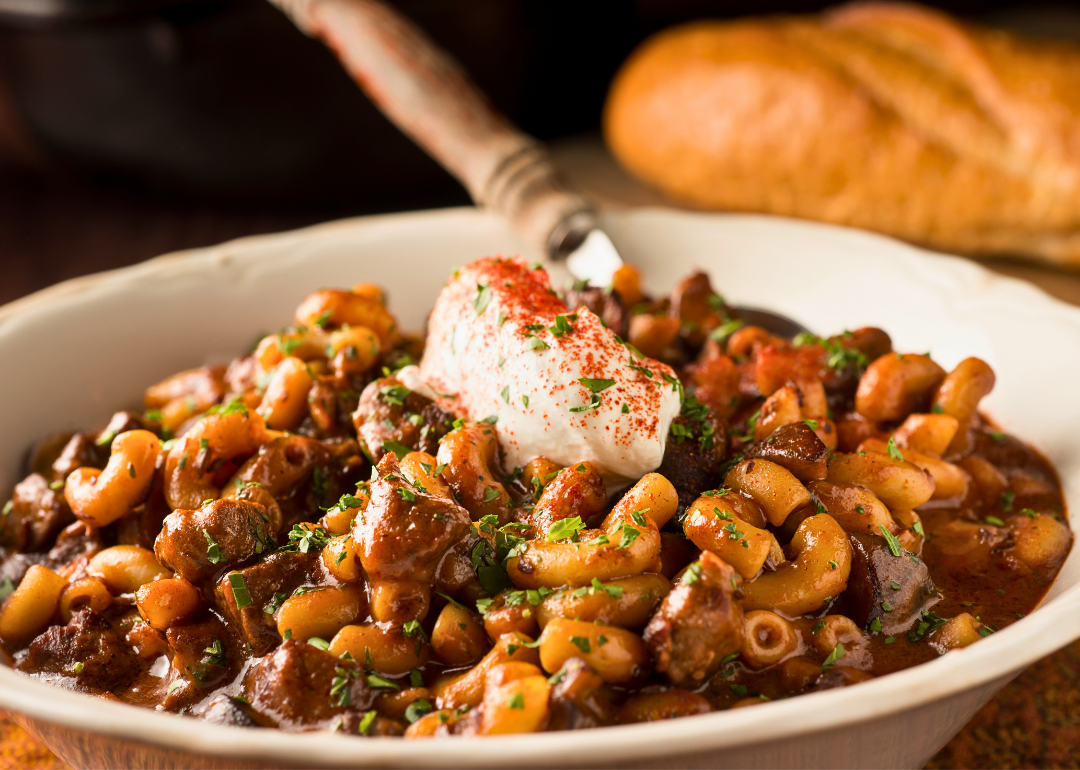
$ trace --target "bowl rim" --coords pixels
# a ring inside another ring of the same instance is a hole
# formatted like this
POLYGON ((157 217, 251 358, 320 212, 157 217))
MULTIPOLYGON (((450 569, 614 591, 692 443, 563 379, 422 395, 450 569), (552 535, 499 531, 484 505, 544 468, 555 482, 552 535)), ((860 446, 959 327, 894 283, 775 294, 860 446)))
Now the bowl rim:
MULTIPOLYGON (((192 721, 167 714, 66 690, 24 676, 7 667, 0 667, 0 707, 49 723, 151 745, 230 758, 254 758, 310 764, 317 756, 319 764, 359 766, 531 766, 556 763, 579 764, 655 758, 743 746, 861 723, 916 708, 1009 675, 1080 637, 1080 582, 1040 605, 1039 610, 972 646, 898 672, 849 687, 798 696, 750 709, 737 709, 678 720, 577 731, 503 737, 461 737, 451 741, 409 741, 387 738, 368 740, 360 753, 354 737, 327 733, 288 733, 276 730, 250 730, 192 721)), ((343 231, 408 227, 419 221, 448 229, 487 226, 494 216, 469 207, 343 219, 289 232, 246 237, 211 247, 175 252, 139 264, 66 281, 0 307, 0 335, 9 319, 30 309, 47 310, 95 288, 205 271, 266 247, 315 240, 343 231)), ((947 273, 973 292, 999 294, 1011 303, 1038 300, 1046 318, 1080 327, 1080 311, 1021 280, 999 276, 967 260, 928 251, 881 236, 840 227, 760 215, 699 213, 648 207, 604 215, 616 231, 620 222, 651 219, 672 227, 690 221, 744 222, 770 228, 791 228, 809 238, 830 237, 839 247, 873 249, 947 273)))

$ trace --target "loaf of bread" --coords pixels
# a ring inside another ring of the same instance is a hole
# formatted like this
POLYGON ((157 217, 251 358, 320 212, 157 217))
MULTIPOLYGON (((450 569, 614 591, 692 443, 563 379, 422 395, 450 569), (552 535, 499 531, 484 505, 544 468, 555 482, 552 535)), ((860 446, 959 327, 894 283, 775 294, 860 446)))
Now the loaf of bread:
POLYGON ((910 4, 857 3, 814 17, 784 17, 696 23, 666 31, 643 43, 615 78, 605 109, 605 137, 616 158, 632 172, 678 201, 702 208, 766 212, 870 229, 944 250, 970 254, 1028 256, 1064 265, 1080 266, 1080 49, 1066 44, 1022 39, 1007 33, 968 26, 938 12, 910 4))

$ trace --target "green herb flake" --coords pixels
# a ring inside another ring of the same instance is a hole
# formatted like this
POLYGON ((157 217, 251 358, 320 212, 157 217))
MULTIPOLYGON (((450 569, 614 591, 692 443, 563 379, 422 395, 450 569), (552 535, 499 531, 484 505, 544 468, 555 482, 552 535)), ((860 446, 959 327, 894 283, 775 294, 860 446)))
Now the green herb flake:
POLYGON ((546 537, 547 542, 555 542, 563 539, 570 538, 577 539, 577 535, 581 530, 585 529, 585 525, 579 516, 559 520, 553 523, 546 537))
POLYGON ((889 457, 900 462, 904 460, 903 454, 897 446, 895 441, 895 437, 890 436, 887 446, 887 450, 889 457))
POLYGON ((377 710, 369 710, 364 715, 359 724, 359 733, 365 735, 369 735, 372 727, 378 715, 377 710))
POLYGON ((1000 506, 1002 510, 1007 512, 1012 510, 1015 497, 1015 492, 1009 490, 1002 493, 1000 499, 1000 506))
POLYGON ((903 550, 897 538, 883 525, 879 525, 879 529, 887 542, 889 550, 894 557, 901 557, 903 550))
POLYGON ((207 557, 211 564, 221 564, 225 559, 221 553, 220 548, 209 533, 207 529, 203 528, 202 532, 208 544, 207 551, 207 557))
POLYGON ((990 515, 985 517, 985 521, 989 524, 998 527, 1005 527, 1005 522, 997 516, 990 515))
POLYGON ((584 653, 591 653, 591 647, 590 640, 586 637, 572 636, 570 641, 584 653))
POLYGON ((366 678, 366 681, 369 687, 380 689, 390 689, 396 691, 400 691, 400 686, 394 682, 387 679, 377 674, 369 673, 366 678))
POLYGON ((837 643, 836 645, 826 658, 823 664, 823 668, 830 668, 836 664, 836 662, 846 655, 846 651, 842 643, 837 643))
POLYGON ((243 575, 239 572, 233 572, 228 575, 229 582, 237 609, 240 611, 251 604, 251 599, 246 586, 243 575))
POLYGON ((474 309, 478 315, 482 315, 489 305, 492 298, 492 291, 489 285, 477 285, 477 294, 473 302, 474 309))

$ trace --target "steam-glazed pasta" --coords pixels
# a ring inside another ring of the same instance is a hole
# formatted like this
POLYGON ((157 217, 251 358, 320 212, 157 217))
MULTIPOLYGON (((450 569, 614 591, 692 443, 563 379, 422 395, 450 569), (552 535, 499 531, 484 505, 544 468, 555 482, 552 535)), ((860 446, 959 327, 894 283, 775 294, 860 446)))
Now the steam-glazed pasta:
POLYGON ((1033 450, 998 430, 977 409, 996 381, 987 363, 970 357, 948 371, 926 355, 895 353, 888 335, 876 329, 789 340, 741 323, 701 273, 689 276, 667 298, 649 298, 633 268, 621 269, 611 292, 577 284, 559 299, 542 270, 513 258, 475 262, 450 280, 428 341, 403 335, 377 286, 319 290, 300 303, 294 323, 229 363, 182 372, 146 390, 146 413, 119 412, 103 431, 43 442, 0 517, 0 646, 18 670, 67 688, 237 726, 422 738, 549 731, 687 717, 864 681, 966 647, 1031 612, 1054 579, 1073 541, 1055 471, 1033 450))

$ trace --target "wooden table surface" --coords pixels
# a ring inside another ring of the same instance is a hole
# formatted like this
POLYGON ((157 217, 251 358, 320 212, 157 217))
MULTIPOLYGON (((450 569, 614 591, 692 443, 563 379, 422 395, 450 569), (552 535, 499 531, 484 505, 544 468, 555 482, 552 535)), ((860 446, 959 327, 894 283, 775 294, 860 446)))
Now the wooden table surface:
MULTIPOLYGON (((164 201, 132 190, 106 188, 59 176, 0 172, 0 304, 56 282, 79 275, 134 263, 164 252, 212 244, 235 237, 294 228, 337 217, 369 212, 331 211, 276 211, 231 209, 188 202, 164 201)), ((1080 767, 1080 646, 1078 642, 1030 667, 1001 692, 928 766, 934 768, 1007 768, 1080 767)), ((561 141, 553 147, 553 157, 565 176, 589 193, 605 209, 672 204, 626 175, 615 164, 594 135, 561 141)), ((1080 305, 1080 275, 1015 261, 983 262, 996 272, 1030 281, 1059 299, 1080 305)), ((0 768, 65 768, 42 746, 0 715, 0 768)))

